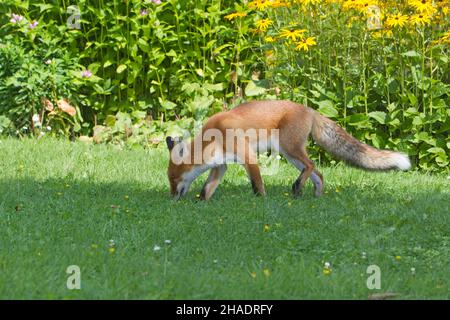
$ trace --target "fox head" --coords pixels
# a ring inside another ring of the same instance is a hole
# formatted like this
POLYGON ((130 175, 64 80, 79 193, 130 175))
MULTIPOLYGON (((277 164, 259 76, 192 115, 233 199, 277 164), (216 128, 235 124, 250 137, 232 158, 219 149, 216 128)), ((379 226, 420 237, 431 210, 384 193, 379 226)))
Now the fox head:
POLYGON ((170 155, 168 169, 167 173, 170 185, 170 192, 173 197, 177 200, 179 199, 187 193, 192 182, 195 177, 194 177, 193 173, 194 169, 194 165, 188 162, 184 161, 179 161, 184 157, 186 157, 186 147, 185 143, 181 141, 177 138, 167 137, 166 142, 170 155))

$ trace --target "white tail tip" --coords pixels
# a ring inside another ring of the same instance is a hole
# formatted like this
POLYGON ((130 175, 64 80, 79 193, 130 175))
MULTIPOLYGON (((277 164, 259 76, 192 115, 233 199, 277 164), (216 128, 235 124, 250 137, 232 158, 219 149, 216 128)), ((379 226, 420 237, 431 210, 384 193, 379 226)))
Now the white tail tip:
POLYGON ((405 171, 410 169, 411 167, 411 163, 407 155, 401 153, 397 153, 399 154, 396 154, 396 165, 399 170, 401 170, 405 171))

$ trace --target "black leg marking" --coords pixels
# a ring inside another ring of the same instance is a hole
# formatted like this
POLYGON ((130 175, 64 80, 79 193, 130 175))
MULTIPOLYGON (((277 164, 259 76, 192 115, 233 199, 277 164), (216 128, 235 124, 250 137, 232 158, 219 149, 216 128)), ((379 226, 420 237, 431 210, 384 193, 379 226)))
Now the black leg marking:
POLYGON ((294 197, 297 197, 301 196, 302 191, 301 188, 301 184, 300 184, 303 174, 305 170, 306 169, 303 169, 300 175, 293 184, 292 186, 292 190, 294 197))

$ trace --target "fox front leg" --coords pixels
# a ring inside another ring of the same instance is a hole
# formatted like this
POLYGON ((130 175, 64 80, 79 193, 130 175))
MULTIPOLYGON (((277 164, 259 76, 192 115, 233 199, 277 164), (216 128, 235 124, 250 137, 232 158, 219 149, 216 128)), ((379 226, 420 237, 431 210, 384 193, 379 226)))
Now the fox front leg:
POLYGON ((207 200, 211 198, 218 186, 227 168, 226 164, 224 164, 217 167, 211 169, 210 173, 204 185, 200 194, 200 199, 203 200, 207 200))

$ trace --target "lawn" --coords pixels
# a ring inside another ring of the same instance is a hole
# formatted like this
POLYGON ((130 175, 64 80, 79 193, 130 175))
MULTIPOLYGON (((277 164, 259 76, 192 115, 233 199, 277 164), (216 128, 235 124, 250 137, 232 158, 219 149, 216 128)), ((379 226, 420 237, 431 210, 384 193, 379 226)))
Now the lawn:
POLYGON ((399 172, 377 173, 358 170, 340 165, 320 168, 325 178, 325 194, 320 198, 312 197, 312 186, 309 182, 302 198, 294 200, 290 194, 290 187, 298 172, 284 162, 278 174, 264 177, 268 197, 255 198, 242 168, 232 165, 211 201, 202 203, 196 199, 205 176, 195 183, 187 198, 175 203, 169 198, 166 171, 168 153, 163 149, 141 150, 121 150, 115 146, 91 145, 43 138, 39 140, 0 139, 0 299, 311 299, 366 299, 374 293, 396 293, 399 299, 449 299, 450 221, 449 217, 450 181, 446 174, 432 175, 421 172, 399 172), (381 290, 369 290, 366 285, 368 265, 378 265, 381 271, 381 290), (68 290, 66 268, 75 264, 81 269, 81 290, 68 290), (323 269, 326 262, 330 263, 330 269, 323 269))

